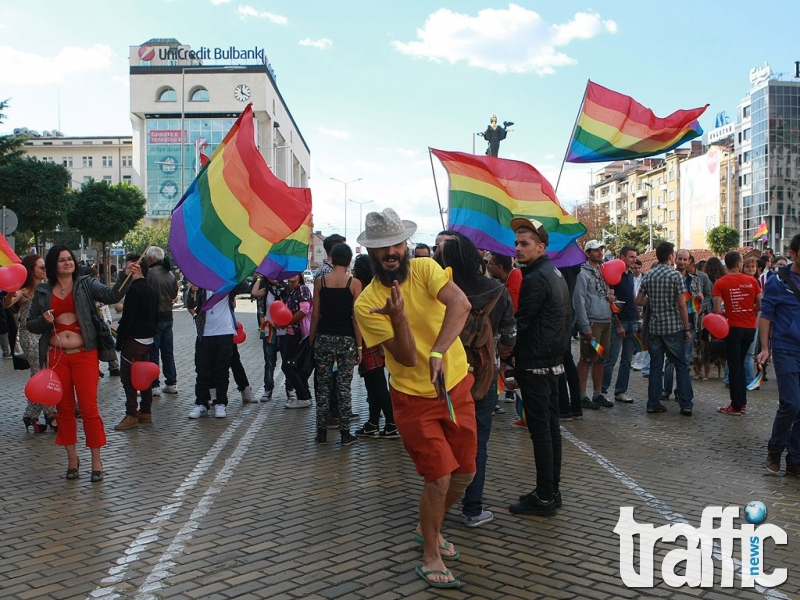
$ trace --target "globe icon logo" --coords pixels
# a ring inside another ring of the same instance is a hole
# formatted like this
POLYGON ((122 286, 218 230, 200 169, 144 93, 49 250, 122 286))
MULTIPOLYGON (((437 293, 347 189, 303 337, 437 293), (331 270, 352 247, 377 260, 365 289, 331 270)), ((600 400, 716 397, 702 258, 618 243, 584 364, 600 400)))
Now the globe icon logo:
POLYGON ((767 509, 765 504, 760 501, 751 501, 745 506, 744 511, 746 522, 756 525, 760 524, 766 520, 767 514, 767 509))

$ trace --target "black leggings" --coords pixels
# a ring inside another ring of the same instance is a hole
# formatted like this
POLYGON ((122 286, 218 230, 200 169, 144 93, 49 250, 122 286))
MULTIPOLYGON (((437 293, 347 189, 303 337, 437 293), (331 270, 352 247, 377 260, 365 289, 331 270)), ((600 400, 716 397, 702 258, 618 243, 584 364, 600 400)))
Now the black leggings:
POLYGON ((385 376, 384 367, 379 367, 368 372, 363 376, 366 389, 369 411, 369 423, 378 426, 381 412, 384 414, 386 426, 390 425, 394 426, 394 420, 390 394, 385 376))

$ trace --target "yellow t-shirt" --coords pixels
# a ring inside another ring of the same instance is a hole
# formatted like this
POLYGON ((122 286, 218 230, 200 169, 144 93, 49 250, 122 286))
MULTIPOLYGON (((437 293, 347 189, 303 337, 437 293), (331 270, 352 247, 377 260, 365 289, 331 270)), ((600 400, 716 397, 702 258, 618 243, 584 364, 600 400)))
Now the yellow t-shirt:
MULTIPOLYGON (((391 376, 391 385, 400 392, 421 397, 436 398, 436 391, 430 380, 429 354, 440 332, 446 308, 437 298, 439 292, 451 278, 449 268, 446 272, 433 259, 420 258, 411 260, 409 277, 400 286, 406 313, 416 342, 417 362, 416 367, 406 367, 397 362, 390 352, 385 353, 386 363, 391 376)), ((383 307, 391 294, 391 288, 384 286, 376 277, 364 290, 357 300, 355 306, 355 315, 364 340, 365 347, 373 346, 395 337, 389 317, 381 314, 370 314, 370 309, 383 307)), ((460 339, 456 339, 443 356, 444 383, 449 390, 456 386, 468 373, 469 366, 460 339)))

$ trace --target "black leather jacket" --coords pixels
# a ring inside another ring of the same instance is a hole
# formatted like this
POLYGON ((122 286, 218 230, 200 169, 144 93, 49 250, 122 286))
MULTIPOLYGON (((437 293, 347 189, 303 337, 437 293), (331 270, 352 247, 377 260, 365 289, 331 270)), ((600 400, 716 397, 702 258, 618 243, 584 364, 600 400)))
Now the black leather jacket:
POLYGON ((571 300, 567 284, 559 270, 554 267, 546 254, 527 267, 522 268, 523 280, 520 291, 518 309, 515 315, 517 323, 517 340, 515 348, 516 370, 552 367, 563 363, 563 358, 570 346, 570 337, 572 320, 571 309, 571 300))

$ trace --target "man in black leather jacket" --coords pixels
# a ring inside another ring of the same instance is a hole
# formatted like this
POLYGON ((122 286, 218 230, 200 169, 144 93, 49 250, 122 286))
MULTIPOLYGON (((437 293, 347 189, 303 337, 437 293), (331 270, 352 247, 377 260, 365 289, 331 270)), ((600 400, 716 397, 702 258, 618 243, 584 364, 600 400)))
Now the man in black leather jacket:
POLYGON ((545 252, 550 238, 545 228, 537 220, 517 217, 511 220, 511 227, 516 233, 516 260, 522 267, 523 279, 516 316, 517 326, 517 343, 515 347, 515 378, 520 387, 529 432, 533 442, 536 471, 536 488, 509 507, 512 513, 545 516, 554 515, 562 503, 559 488, 562 454, 562 445, 559 421, 559 376, 564 372, 563 359, 570 343, 571 316, 569 291, 563 276, 553 265, 545 252))

